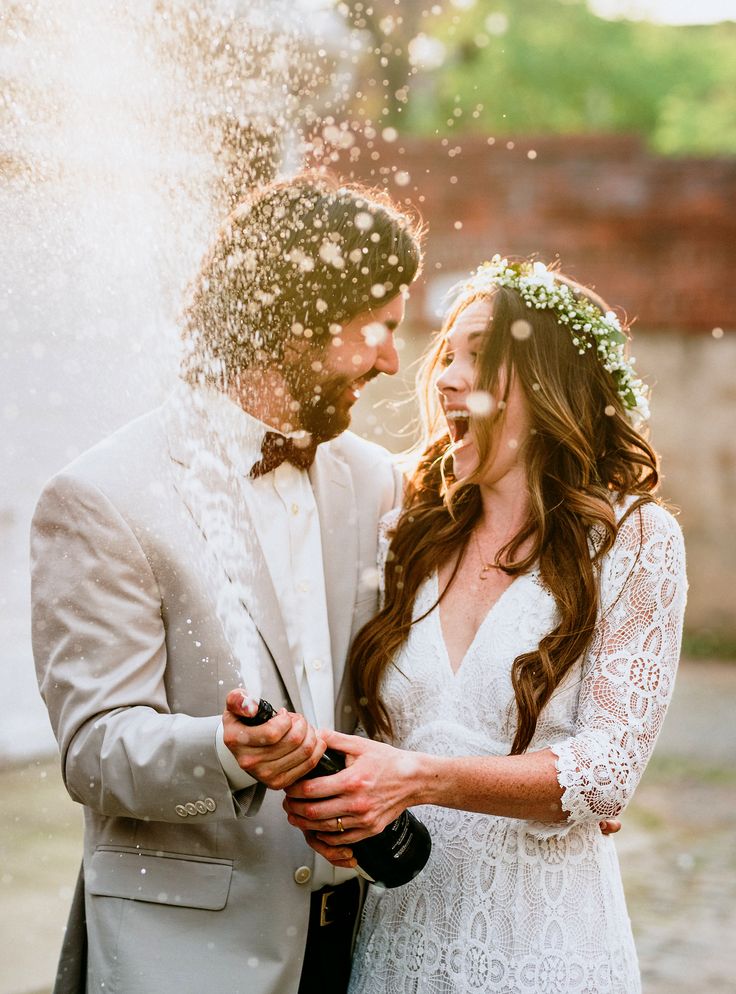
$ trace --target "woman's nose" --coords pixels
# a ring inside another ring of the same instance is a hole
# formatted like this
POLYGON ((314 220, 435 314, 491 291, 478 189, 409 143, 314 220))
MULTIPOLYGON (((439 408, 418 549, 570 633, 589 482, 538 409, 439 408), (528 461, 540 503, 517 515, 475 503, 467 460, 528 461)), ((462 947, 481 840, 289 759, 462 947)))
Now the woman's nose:
POLYGON ((453 361, 450 365, 446 366, 436 381, 436 386, 439 391, 443 393, 450 391, 460 391, 468 388, 456 361, 453 361))

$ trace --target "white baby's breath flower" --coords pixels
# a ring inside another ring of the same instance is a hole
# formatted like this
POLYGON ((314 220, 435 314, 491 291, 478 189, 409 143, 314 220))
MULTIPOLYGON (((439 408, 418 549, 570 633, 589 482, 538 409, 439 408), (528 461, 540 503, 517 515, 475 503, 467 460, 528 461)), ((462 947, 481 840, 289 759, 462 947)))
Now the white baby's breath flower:
POLYGON ((550 290, 554 289, 555 283, 554 273, 550 272, 544 264, 540 262, 534 262, 532 266, 532 274, 530 280, 531 283, 550 290))

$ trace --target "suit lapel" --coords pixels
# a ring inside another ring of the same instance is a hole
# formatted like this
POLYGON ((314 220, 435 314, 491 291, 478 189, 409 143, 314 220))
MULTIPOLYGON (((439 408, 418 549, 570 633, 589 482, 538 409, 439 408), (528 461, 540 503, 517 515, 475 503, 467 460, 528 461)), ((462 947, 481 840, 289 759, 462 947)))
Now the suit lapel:
POLYGON ((249 650, 248 639, 241 635, 247 630, 241 613, 246 612, 262 637, 280 674, 295 710, 303 710, 281 610, 265 556, 242 490, 246 484, 236 470, 224 447, 220 446, 200 417, 190 415, 182 425, 182 411, 174 410, 168 420, 169 449, 174 467, 174 486, 205 541, 208 552, 215 564, 213 600, 226 637, 244 669, 258 653, 249 650))
POLYGON ((359 525, 356 500, 350 472, 346 464, 331 451, 326 444, 318 448, 316 458, 309 475, 314 490, 319 516, 327 608, 334 679, 335 699, 339 697, 349 645, 358 583, 359 525))

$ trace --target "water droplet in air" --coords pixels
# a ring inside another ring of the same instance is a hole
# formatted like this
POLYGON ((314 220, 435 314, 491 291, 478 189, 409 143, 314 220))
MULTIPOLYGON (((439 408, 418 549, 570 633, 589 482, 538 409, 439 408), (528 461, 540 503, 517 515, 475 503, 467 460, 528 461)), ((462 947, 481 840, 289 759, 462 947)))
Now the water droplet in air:
POLYGON ((377 568, 373 567, 369 567, 362 571, 360 579, 360 585, 365 588, 370 589, 377 589, 379 585, 379 572, 377 568))
POLYGON ((512 337, 517 340, 525 340, 532 336, 532 327, 530 323, 523 319, 518 319, 513 322, 510 329, 512 337))
POLYGON ((472 391, 467 398, 467 407, 471 414, 477 416, 482 417, 490 415, 493 411, 494 403, 491 394, 486 391, 472 391))
POLYGON ((361 329, 366 345, 370 347, 378 346, 384 342, 388 333, 386 326, 380 322, 372 322, 361 329))

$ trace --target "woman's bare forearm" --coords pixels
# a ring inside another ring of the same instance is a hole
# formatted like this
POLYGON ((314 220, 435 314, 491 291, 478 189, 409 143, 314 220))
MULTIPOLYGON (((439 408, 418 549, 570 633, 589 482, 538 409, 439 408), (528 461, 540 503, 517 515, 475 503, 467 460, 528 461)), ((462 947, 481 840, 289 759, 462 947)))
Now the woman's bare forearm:
POLYGON ((517 756, 487 757, 442 757, 426 754, 417 754, 416 777, 411 794, 413 804, 429 804, 507 817, 550 822, 562 822, 567 818, 561 804, 562 790, 558 782, 554 753, 548 749, 517 756))

